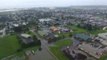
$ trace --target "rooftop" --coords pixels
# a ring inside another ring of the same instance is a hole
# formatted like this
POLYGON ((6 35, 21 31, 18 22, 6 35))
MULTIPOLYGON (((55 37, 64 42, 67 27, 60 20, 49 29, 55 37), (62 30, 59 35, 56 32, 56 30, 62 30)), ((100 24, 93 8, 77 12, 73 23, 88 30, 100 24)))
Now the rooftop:
POLYGON ((18 27, 20 25, 18 24, 13 24, 14 27, 18 27))
POLYGON ((34 41, 32 38, 28 38, 32 36, 28 34, 21 34, 21 39, 23 43, 28 44, 35 42, 34 41))
POLYGON ((107 33, 102 33, 98 34, 98 36, 106 40, 107 40, 107 33))
POLYGON ((21 34, 21 36, 27 38, 31 37, 31 35, 27 34, 21 34))
POLYGON ((76 34, 75 37, 78 38, 79 38, 86 41, 88 40, 92 40, 90 36, 85 34, 76 34))
POLYGON ((49 21, 53 20, 48 18, 46 19, 39 19, 40 22, 49 21))
POLYGON ((105 48, 101 48, 102 46, 102 45, 94 43, 95 44, 88 44, 90 43, 86 44, 88 43, 84 43, 80 45, 79 44, 79 48, 90 55, 98 59, 104 54, 105 51, 106 53, 107 49, 106 46, 105 48))

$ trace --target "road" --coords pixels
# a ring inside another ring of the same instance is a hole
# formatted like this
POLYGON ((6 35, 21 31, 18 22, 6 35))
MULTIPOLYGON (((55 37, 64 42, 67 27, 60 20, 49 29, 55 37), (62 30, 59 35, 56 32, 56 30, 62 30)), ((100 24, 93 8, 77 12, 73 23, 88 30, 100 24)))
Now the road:
POLYGON ((33 56, 32 54, 29 58, 29 60, 57 60, 50 52, 48 48, 48 44, 47 41, 40 38, 39 37, 36 33, 35 35, 37 36, 37 38, 41 40, 41 46, 42 50, 41 51, 37 50, 33 56))

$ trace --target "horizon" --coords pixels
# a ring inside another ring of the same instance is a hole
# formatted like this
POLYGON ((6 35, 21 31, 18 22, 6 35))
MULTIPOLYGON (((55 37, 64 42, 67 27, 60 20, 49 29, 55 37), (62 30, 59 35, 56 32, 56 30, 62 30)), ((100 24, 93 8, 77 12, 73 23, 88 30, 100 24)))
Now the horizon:
POLYGON ((94 6, 92 5, 96 6, 100 6, 99 5, 103 6, 107 5, 107 1, 105 0, 1 0, 0 2, 1 6, 0 4, 0 9, 4 9, 13 8, 26 8, 39 7, 63 7, 76 6, 94 6))
POLYGON ((107 7, 107 5, 71 5, 69 6, 56 6, 52 7, 54 6, 48 7, 49 6, 45 7, 35 7, 37 6, 31 7, 18 7, 6 8, 0 8, 2 10, 8 9, 6 10, 11 9, 23 9, 36 8, 51 8, 64 7, 107 7))

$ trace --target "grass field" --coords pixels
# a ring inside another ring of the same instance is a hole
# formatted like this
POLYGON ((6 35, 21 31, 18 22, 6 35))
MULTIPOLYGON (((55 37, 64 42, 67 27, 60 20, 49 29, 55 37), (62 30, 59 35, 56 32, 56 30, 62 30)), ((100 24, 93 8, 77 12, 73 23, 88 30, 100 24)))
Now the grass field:
POLYGON ((10 36, 6 36, 2 38, 0 38, 0 59, 4 57, 8 56, 17 52, 18 51, 16 50, 20 48, 20 44, 19 44, 16 36, 14 35, 10 36))
POLYGON ((98 60, 107 60, 107 54, 103 56, 98 60))
POLYGON ((100 30, 90 31, 88 32, 95 35, 96 35, 100 33, 104 33, 107 32, 107 30, 103 30, 99 29, 100 30))
POLYGON ((61 50, 62 47, 67 46, 72 44, 72 41, 70 40, 60 40, 56 42, 55 45, 55 46, 50 47, 50 51, 60 60, 69 60, 64 54, 61 50))
POLYGON ((67 27, 72 29, 74 31, 74 35, 76 33, 89 33, 94 35, 98 35, 96 34, 107 32, 107 30, 103 30, 101 29, 97 30, 89 31, 83 28, 81 28, 73 25, 71 26, 67 26, 67 27))
POLYGON ((71 25, 73 26, 66 26, 69 28, 73 30, 74 34, 77 33, 82 33, 87 32, 85 29, 77 27, 78 26, 71 25))

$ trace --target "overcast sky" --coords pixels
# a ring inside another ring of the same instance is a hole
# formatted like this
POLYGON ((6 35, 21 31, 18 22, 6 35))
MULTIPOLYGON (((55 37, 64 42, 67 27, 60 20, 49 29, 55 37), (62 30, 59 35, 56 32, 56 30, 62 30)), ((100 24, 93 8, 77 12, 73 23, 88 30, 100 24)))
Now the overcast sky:
POLYGON ((62 6, 66 6, 79 5, 106 5, 107 4, 107 0, 0 0, 0 8, 18 8, 31 7, 49 7, 62 6))

